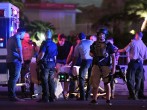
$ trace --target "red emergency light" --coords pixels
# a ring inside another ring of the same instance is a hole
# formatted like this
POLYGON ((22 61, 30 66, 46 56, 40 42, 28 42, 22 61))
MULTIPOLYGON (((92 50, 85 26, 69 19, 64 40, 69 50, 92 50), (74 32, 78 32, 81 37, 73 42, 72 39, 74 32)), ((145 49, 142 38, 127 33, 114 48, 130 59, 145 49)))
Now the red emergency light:
POLYGON ((0 9, 0 17, 4 17, 4 9, 0 9))

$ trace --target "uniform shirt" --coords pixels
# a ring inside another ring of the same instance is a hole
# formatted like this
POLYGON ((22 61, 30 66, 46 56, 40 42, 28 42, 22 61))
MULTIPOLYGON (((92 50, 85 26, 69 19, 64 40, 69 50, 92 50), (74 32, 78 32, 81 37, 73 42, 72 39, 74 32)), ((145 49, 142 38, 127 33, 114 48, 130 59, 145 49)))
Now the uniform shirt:
POLYGON ((79 57, 79 54, 82 60, 85 59, 92 59, 92 58, 89 53, 90 53, 90 46, 91 46, 93 42, 91 40, 83 39, 85 40, 81 40, 81 41, 75 48, 74 55, 75 57, 79 57))
POLYGON ((14 62, 16 60, 21 60, 21 57, 17 49, 20 48, 18 49, 22 50, 22 47, 20 38, 16 36, 13 36, 9 38, 7 44, 7 53, 6 62, 14 62))
POLYGON ((124 48, 126 52, 129 52, 129 58, 132 59, 139 59, 143 60, 145 58, 146 48, 146 47, 142 40, 133 40, 124 48))
POLYGON ((45 52, 45 54, 43 58, 44 59, 52 59, 50 58, 54 59, 55 55, 56 57, 58 53, 57 50, 57 46, 51 39, 47 39, 47 40, 42 42, 42 44, 40 48, 40 52, 45 52))

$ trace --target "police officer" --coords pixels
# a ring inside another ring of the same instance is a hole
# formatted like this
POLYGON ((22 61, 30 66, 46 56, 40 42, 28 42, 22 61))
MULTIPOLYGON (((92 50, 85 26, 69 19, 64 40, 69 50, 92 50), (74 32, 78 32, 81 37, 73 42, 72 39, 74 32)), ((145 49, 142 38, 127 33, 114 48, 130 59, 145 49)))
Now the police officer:
POLYGON ((101 78, 103 78, 104 85, 106 92, 106 104, 111 105, 113 104, 110 101, 110 76, 111 70, 110 65, 111 67, 110 58, 111 55, 112 59, 112 74, 116 73, 115 72, 115 55, 114 46, 110 43, 106 43, 106 37, 108 33, 108 30, 104 28, 101 29, 99 29, 99 31, 97 33, 97 41, 96 41, 91 45, 90 50, 90 54, 93 58, 93 64, 92 71, 90 79, 90 83, 92 87, 93 98, 91 102, 89 103, 93 104, 97 104, 97 97, 98 89, 101 78))
POLYGON ((45 34, 46 36, 46 40, 42 42, 38 56, 37 60, 37 64, 38 63, 41 70, 40 75, 42 90, 42 99, 41 99, 37 102, 53 102, 55 97, 54 92, 54 78, 55 62, 57 54, 57 45, 51 40, 52 36, 52 32, 49 30, 47 30, 45 34))
POLYGON ((118 50, 118 52, 127 52, 128 54, 128 59, 130 60, 128 64, 127 75, 126 73, 127 85, 129 93, 129 99, 137 100, 138 98, 138 94, 140 87, 141 82, 143 75, 143 60, 145 59, 146 47, 142 40, 143 34, 142 32, 138 32, 135 34, 135 38, 123 49, 118 50))

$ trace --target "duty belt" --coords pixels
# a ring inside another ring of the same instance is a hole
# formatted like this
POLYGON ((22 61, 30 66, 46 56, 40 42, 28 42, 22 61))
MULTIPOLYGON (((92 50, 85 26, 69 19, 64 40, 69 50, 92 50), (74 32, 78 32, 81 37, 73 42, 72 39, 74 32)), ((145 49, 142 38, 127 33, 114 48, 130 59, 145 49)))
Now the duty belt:
POLYGON ((138 63, 142 60, 138 59, 132 59, 129 61, 134 62, 138 62, 138 63))
POLYGON ((54 61, 54 59, 52 58, 48 58, 50 59, 45 59, 42 61, 54 61))

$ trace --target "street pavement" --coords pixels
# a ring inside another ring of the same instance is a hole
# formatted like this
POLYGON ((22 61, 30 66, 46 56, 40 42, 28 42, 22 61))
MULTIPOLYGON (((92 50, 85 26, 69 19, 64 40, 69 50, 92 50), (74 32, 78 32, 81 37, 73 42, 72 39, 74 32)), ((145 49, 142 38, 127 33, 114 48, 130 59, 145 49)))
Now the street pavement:
MULTIPOLYGON (((110 106, 105 103, 105 99, 100 96, 98 99, 98 103, 99 104, 95 105, 89 103, 91 99, 87 101, 77 101, 76 98, 72 98, 67 100, 65 100, 62 98, 57 99, 55 102, 43 103, 38 103, 36 98, 33 99, 29 98, 25 98, 25 101, 23 102, 10 102, 8 99, 7 94, 7 88, 3 89, 3 87, 0 87, 0 110, 147 110, 147 99, 141 100, 128 100, 127 95, 116 95, 114 99, 112 99, 112 106, 110 106)), ((17 92, 19 98, 20 97, 21 97, 19 89, 17 92)))

